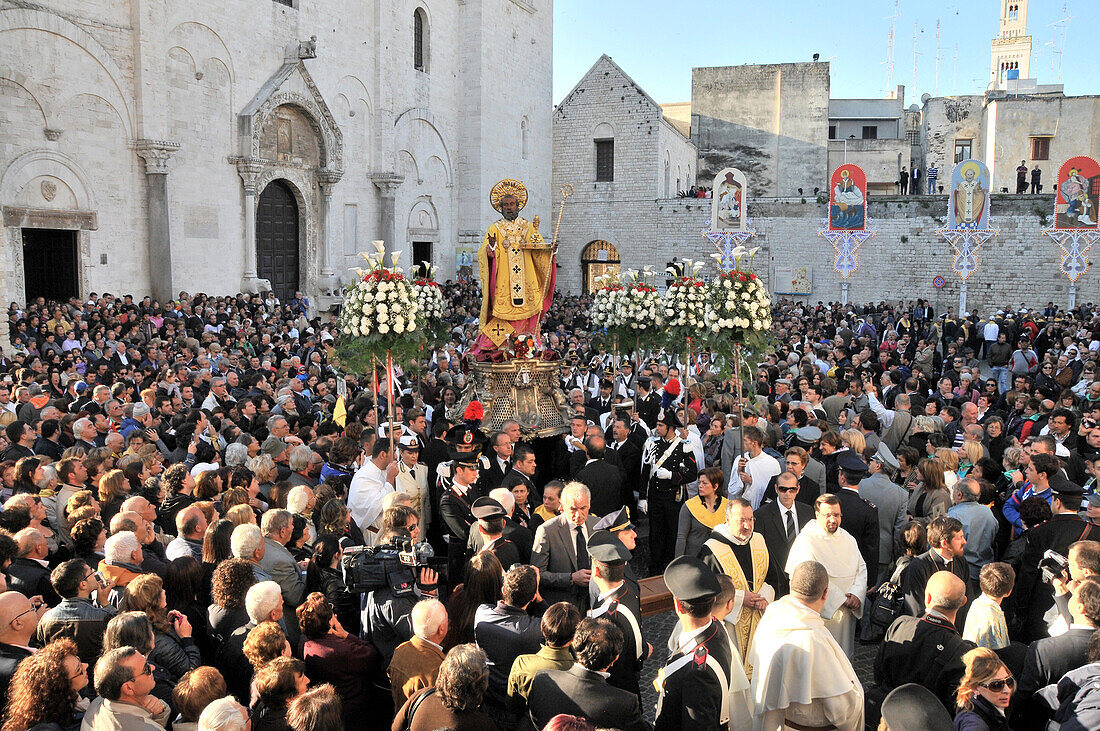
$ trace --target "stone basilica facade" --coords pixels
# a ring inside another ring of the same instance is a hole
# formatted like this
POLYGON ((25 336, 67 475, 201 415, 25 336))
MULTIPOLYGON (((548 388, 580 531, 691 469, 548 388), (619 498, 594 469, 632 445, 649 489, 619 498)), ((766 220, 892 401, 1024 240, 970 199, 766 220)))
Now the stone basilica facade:
POLYGON ((166 0, 0 0, 0 296, 5 302, 39 295, 58 298, 106 291, 171 298, 181 290, 222 294, 271 288, 283 299, 299 288, 322 307, 375 238, 402 252, 401 264, 430 259, 444 278, 453 276, 458 260, 475 250, 486 224, 495 219, 487 191, 501 177, 524 180, 531 194, 525 214, 550 218, 552 0, 197 0, 185 3, 166 0))

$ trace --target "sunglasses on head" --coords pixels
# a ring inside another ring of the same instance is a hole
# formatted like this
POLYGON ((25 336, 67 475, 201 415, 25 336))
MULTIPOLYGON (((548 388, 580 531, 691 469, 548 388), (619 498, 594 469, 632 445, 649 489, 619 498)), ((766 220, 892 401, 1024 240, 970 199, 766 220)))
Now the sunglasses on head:
POLYGON ((1010 689, 1014 689, 1016 686, 1015 678, 1011 676, 1005 679, 1001 679, 980 684, 980 686, 995 692, 1000 692, 1004 690, 1006 686, 1010 689))

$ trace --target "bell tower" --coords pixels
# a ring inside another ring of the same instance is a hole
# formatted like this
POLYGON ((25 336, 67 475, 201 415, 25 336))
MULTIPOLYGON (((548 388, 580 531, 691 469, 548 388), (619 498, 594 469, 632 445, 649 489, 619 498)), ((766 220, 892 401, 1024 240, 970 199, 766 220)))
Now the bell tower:
POLYGON ((1014 79, 1030 78, 1030 62, 1032 39, 1027 33, 1027 22, 1028 0, 1001 0, 999 34, 991 42, 991 69, 990 88, 997 89, 1007 88, 1010 75, 1014 79))

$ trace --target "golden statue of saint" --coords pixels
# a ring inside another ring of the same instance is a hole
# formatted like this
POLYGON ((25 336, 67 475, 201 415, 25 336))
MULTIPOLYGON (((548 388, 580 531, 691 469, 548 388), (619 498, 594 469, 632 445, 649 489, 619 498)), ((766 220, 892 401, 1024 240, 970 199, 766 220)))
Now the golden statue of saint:
POLYGON ((478 263, 482 294, 478 337, 471 353, 479 360, 501 360, 501 346, 511 334, 532 334, 541 348, 540 321, 552 302, 555 281, 554 252, 539 232, 539 220, 537 215, 532 222, 519 217, 519 211, 526 205, 527 193, 521 182, 513 180, 502 180, 495 185, 490 195, 490 202, 503 217, 489 226, 478 253, 478 263))

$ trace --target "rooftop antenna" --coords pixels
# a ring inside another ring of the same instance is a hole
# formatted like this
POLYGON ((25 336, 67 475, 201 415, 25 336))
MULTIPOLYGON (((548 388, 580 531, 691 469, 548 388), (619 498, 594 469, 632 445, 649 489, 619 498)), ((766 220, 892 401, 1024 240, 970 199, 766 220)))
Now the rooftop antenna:
POLYGON ((898 7, 898 0, 894 0, 893 14, 887 17, 892 21, 888 35, 888 43, 887 58, 885 62, 887 69, 887 87, 886 91, 887 95, 896 91, 894 84, 894 59, 895 35, 897 20, 899 16, 898 7))
POLYGON ((918 58, 919 54, 917 45, 919 32, 919 22, 915 22, 914 25, 913 52, 913 92, 915 96, 917 90, 918 64, 918 58))
POLYGON ((936 25, 936 50, 935 73, 935 95, 939 96, 939 79, 940 57, 940 20, 937 18, 936 25))
POLYGON ((952 95, 957 94, 957 71, 958 49, 958 44, 955 44, 954 49, 953 65, 952 84, 952 95))
POLYGON ((1055 66, 1055 56, 1057 56, 1057 83, 1062 83, 1062 59, 1068 26, 1073 17, 1067 14, 1067 6, 1063 2, 1062 9, 1062 17, 1058 20, 1049 24, 1048 27, 1054 27, 1052 46, 1052 72, 1054 72, 1055 66))

